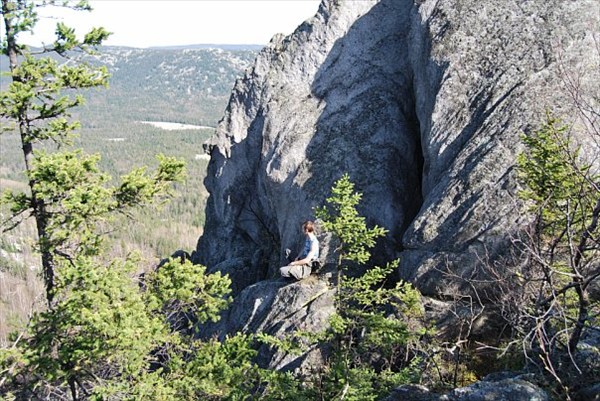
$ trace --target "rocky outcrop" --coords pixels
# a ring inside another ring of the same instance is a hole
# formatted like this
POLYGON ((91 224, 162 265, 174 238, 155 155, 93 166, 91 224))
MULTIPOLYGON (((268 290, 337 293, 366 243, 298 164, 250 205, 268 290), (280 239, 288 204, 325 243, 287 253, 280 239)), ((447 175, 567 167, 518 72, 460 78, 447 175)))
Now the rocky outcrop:
MULTIPOLYGON (((206 338, 216 336, 222 339, 227 335, 239 332, 244 333, 265 333, 280 338, 290 337, 297 330, 308 332, 318 332, 323 331, 329 327, 328 319, 334 311, 334 290, 327 280, 318 279, 315 275, 300 282, 289 279, 266 280, 247 287, 235 299, 232 305, 222 316, 218 322, 204 324, 199 331, 206 338)), ((290 370, 300 368, 306 360, 310 361, 307 365, 319 364, 322 350, 314 347, 310 348, 307 343, 308 350, 300 355, 296 355, 279 352, 264 344, 260 349, 257 361, 261 366, 269 366, 276 369, 285 369, 290 370)))
MULTIPOLYGON (((267 313, 247 315, 259 296, 259 286, 273 299, 292 289, 273 281, 284 258, 284 248, 298 247, 300 223, 313 216, 313 207, 323 204, 334 181, 347 171, 364 198, 359 210, 369 223, 386 227, 390 234, 376 246, 375 262, 400 258, 399 276, 412 281, 427 295, 442 296, 448 290, 442 271, 458 275, 471 274, 483 256, 493 258, 502 254, 522 222, 516 207, 514 161, 519 149, 519 135, 539 125, 547 108, 567 113, 563 70, 583 71, 598 63, 592 35, 599 27, 596 1, 537 0, 367 0, 361 1, 323 0, 317 14, 288 37, 278 36, 260 53, 253 67, 235 85, 228 107, 214 137, 205 146, 211 157, 205 184, 210 194, 206 208, 206 226, 192 259, 214 270, 234 272, 238 295, 236 311, 223 320, 243 319, 220 329, 226 330, 251 324, 260 328, 267 313)), ((581 88, 597 85, 597 81, 581 76, 581 88)), ((324 240, 324 258, 332 257, 324 240)), ((300 283, 293 288, 300 291, 306 284, 300 283)))
POLYGON ((284 247, 293 248, 300 238, 299 225, 313 214, 312 208, 323 203, 334 181, 347 171, 364 195, 363 211, 371 224, 378 223, 391 229, 388 240, 381 245, 381 257, 395 255, 400 248, 402 235, 416 214, 422 201, 420 179, 421 152, 412 91, 412 76, 407 45, 411 29, 412 2, 323 2, 316 17, 302 25, 289 38, 277 37, 258 57, 254 68, 237 82, 226 114, 208 148, 211 159, 205 184, 210 194, 206 210, 207 224, 197 250, 198 261, 210 265, 241 256, 251 259, 253 266, 266 277, 273 276, 282 260, 284 247))
POLYGON ((383 260, 401 257, 400 275, 415 282, 426 294, 439 292, 439 266, 449 264, 451 269, 467 269, 477 253, 492 253, 504 247, 506 237, 520 222, 515 209, 513 167, 515 155, 519 150, 518 135, 538 125, 547 108, 561 108, 564 103, 559 70, 561 62, 577 68, 589 62, 593 40, 590 36, 598 22, 594 1, 535 0, 525 3, 515 0, 432 0, 324 1, 316 16, 287 37, 277 36, 259 55, 253 68, 237 81, 225 114, 206 150, 212 155, 205 184, 209 192, 205 229, 194 258, 210 267, 231 260, 241 260, 256 273, 256 280, 274 276, 283 258, 283 249, 297 244, 299 223, 313 216, 312 207, 322 204, 333 182, 347 171, 364 196, 361 210, 370 224, 380 224, 390 231, 375 253, 383 260))
POLYGON ((521 377, 517 376, 504 378, 496 377, 490 377, 485 379, 470 386, 457 388, 446 394, 441 395, 430 391, 426 387, 417 385, 409 385, 403 386, 395 390, 385 401, 481 401, 485 400, 504 401, 547 401, 550 399, 546 392, 536 385, 526 380, 526 377, 521 377))

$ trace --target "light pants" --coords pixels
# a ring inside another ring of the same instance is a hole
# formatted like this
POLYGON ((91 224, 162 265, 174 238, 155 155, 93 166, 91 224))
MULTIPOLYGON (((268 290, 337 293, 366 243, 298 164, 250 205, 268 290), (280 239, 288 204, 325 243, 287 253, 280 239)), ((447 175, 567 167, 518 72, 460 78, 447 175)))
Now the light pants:
POLYGON ((298 280, 308 277, 311 273, 311 266, 307 264, 302 265, 290 265, 281 267, 280 270, 281 276, 286 277, 290 277, 292 276, 298 280))

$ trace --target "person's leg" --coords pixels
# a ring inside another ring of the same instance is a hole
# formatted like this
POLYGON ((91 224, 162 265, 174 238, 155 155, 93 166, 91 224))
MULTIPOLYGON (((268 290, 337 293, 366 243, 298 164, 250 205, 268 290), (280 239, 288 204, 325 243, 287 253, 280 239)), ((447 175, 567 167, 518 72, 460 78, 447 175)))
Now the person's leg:
POLYGON ((311 272, 311 266, 306 264, 304 265, 292 265, 284 266, 280 268, 280 273, 282 277, 293 277, 300 280, 309 276, 311 272))
POLYGON ((305 278, 310 276, 311 274, 311 266, 310 264, 306 264, 303 266, 304 268, 302 272, 303 272, 302 278, 305 278))
POLYGON ((290 269, 295 266, 287 265, 289 266, 284 266, 280 268, 280 273, 282 277, 291 277, 290 274, 290 269))
POLYGON ((311 272, 311 270, 310 266, 305 264, 306 265, 297 265, 291 266, 289 273, 298 280, 304 279, 305 278, 309 276, 311 272))

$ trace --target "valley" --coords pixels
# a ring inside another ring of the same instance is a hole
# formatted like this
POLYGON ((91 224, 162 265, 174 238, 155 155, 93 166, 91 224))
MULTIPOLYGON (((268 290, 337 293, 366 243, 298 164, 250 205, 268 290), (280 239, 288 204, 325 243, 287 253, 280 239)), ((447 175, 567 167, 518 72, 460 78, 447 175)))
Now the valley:
MULTIPOLYGON (((155 266, 159 260, 179 249, 193 250, 204 223, 204 207, 207 195, 203 182, 208 158, 203 151, 202 145, 211 135, 226 106, 234 82, 252 62, 257 53, 256 47, 230 49, 206 48, 181 48, 137 49, 109 47, 103 49, 96 62, 107 65, 112 75, 109 88, 84 91, 86 103, 76 111, 74 116, 82 125, 74 145, 83 149, 87 153, 101 154, 100 166, 114 178, 143 165, 156 166, 155 155, 159 153, 184 159, 187 164, 187 180, 176 188, 177 193, 172 201, 157 208, 146 208, 113 224, 120 229, 109 232, 111 256, 116 257, 124 256, 134 250, 141 250, 144 268, 155 266)), ((0 273, 2 277, 0 291, 0 320, 10 322, 0 330, 0 344, 4 344, 8 331, 23 323, 40 289, 38 280, 39 258, 32 246, 35 229, 32 220, 15 229, 0 235, 0 273)), ((0 135, 0 190, 24 188, 26 181, 19 137, 16 132, 6 131, 0 135)), ((4 76, 0 82, 4 91, 9 81, 4 76)), ((1 58, 3 72, 8 66, 7 58, 1 58)))

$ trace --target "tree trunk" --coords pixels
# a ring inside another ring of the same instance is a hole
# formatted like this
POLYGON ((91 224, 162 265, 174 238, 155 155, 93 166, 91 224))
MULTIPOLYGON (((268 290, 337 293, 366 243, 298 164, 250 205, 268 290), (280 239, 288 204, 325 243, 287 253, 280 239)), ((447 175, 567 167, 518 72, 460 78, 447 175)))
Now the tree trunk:
POLYGON ((570 336, 568 344, 570 351, 574 351, 579 343, 585 324, 589 317, 589 302, 586 285, 586 278, 579 274, 580 265, 589 239, 596 230, 598 225, 598 221, 600 217, 600 200, 599 198, 592 213, 592 220, 589 227, 583 233, 574 258, 573 265, 573 269, 576 274, 574 280, 576 284, 575 289, 578 296, 578 318, 573 331, 570 336))
MULTIPOLYGON (((41 255, 43 275, 48 306, 51 307, 54 291, 54 259, 49 247, 47 239, 47 213, 44 201, 38 197, 35 188, 35 181, 29 178, 28 184, 31 191, 31 203, 32 213, 35 218, 41 255)), ((30 176, 32 160, 34 156, 29 119, 26 111, 30 107, 23 107, 18 117, 19 128, 25 165, 28 176, 30 176)), ((16 33, 11 19, 4 19, 5 23, 7 42, 7 54, 9 59, 11 72, 15 71, 19 64, 18 56, 19 52, 15 37, 16 33)), ((11 12, 9 0, 2 0, 2 13, 6 16, 11 12)), ((13 75, 12 78, 13 82, 22 82, 22 79, 13 75)))
POLYGON ((68 380, 69 387, 71 392, 71 396, 73 401, 78 401, 79 397, 78 399, 77 385, 76 380, 72 377, 71 376, 68 380))

